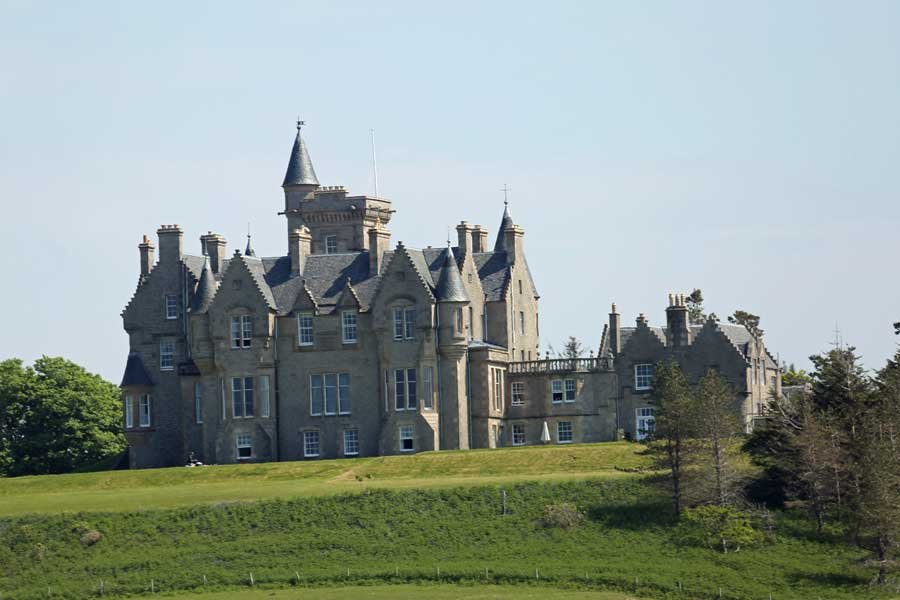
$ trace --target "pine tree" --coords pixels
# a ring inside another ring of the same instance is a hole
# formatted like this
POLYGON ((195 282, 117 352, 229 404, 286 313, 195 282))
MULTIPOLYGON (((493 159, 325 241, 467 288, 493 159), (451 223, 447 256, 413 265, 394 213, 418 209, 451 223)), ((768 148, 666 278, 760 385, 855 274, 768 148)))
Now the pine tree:
POLYGON ((735 394, 727 380, 712 369, 697 383, 694 395, 693 421, 697 439, 703 447, 698 451, 697 458, 701 468, 698 483, 707 485, 699 487, 700 496, 699 500, 713 503, 719 506, 728 506, 735 498, 739 482, 737 474, 730 461, 729 450, 735 443, 741 429, 735 410, 735 394))
POLYGON ((669 472, 673 508, 676 515, 680 515, 684 506, 683 497, 684 474, 689 462, 689 439, 692 433, 694 415, 693 406, 692 391, 682 371, 675 361, 658 363, 654 371, 654 378, 651 397, 655 405, 653 441, 651 448, 657 458, 657 464, 669 472))

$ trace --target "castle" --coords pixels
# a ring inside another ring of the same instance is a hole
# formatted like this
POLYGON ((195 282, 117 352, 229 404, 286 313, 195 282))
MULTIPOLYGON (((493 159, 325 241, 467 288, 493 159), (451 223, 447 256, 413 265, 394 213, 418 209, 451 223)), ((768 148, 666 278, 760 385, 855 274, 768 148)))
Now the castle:
POLYGON ((701 326, 689 324, 683 296, 670 294, 666 328, 651 327, 641 314, 634 327, 622 327, 614 304, 596 356, 570 359, 539 357, 539 295, 525 257, 524 232, 505 208, 492 246, 486 228, 460 222, 456 247, 413 249, 399 242, 392 249, 388 225, 395 211, 387 198, 349 195, 342 186, 320 186, 298 125, 283 185, 288 254, 277 257, 257 257, 248 238, 246 249, 228 255, 224 236, 210 232, 200 237, 200 255, 185 254, 182 229, 173 224, 158 228, 158 250, 146 235, 139 246, 140 274, 137 290, 121 315, 131 345, 122 381, 123 423, 132 468, 181 465, 192 455, 206 464, 367 456, 436 450, 639 439, 653 428, 653 407, 649 397, 654 363, 664 359, 676 359, 694 380, 713 367, 727 377, 736 392, 735 405, 749 429, 770 395, 780 393, 779 368, 761 342, 741 326, 708 322, 701 326))

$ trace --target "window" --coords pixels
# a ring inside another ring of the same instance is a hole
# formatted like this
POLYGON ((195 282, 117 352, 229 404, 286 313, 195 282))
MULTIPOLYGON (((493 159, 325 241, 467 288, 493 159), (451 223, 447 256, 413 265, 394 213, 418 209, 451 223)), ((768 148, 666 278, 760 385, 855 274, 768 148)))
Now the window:
POLYGON ((320 454, 320 440, 319 431, 315 430, 303 432, 303 451, 304 457, 318 457, 320 454))
POLYGON ((314 416, 342 414, 350 414, 350 397, 349 393, 350 383, 350 375, 346 373, 328 373, 324 374, 314 374, 310 376, 310 414, 314 416))
POLYGON ((518 291, 520 295, 523 293, 523 286, 522 281, 520 278, 518 281, 518 291))
POLYGON ((178 308, 177 295, 171 294, 165 296, 165 305, 166 319, 171 320, 178 318, 178 308))
POLYGON ((342 339, 344 344, 351 344, 357 342, 357 315, 356 311, 349 310, 342 312, 342 339))
POLYGON ((563 380, 551 380, 551 400, 554 404, 563 402, 564 397, 563 386, 563 380))
POLYGON ((383 373, 383 381, 384 403, 385 413, 389 412, 389 389, 390 385, 389 378, 389 373, 386 368, 383 373))
POLYGON ((494 409, 497 411, 502 411, 503 405, 503 370, 498 368, 491 368, 491 375, 493 387, 493 391, 494 409))
POLYGON ((202 388, 202 384, 198 382, 194 386, 194 394, 195 416, 195 421, 198 425, 203 423, 202 388))
POLYGON ((298 345, 303 346, 310 346, 314 344, 313 331, 313 313, 301 313, 297 315, 298 325, 298 345))
POLYGON ((407 452, 414 451, 414 426, 404 425, 399 427, 399 450, 402 452, 407 452))
POLYGON ((423 388, 422 392, 423 404, 423 408, 427 410, 433 410, 433 368, 429 366, 427 367, 423 367, 423 388))
POLYGON ((524 405, 524 382, 519 381, 511 383, 511 405, 516 406, 520 406, 524 405))
POLYGON ((561 444, 564 443, 571 443, 573 440, 572 423, 567 421, 562 421, 557 423, 557 442, 561 444))
POLYGON ((269 376, 259 376, 259 394, 260 416, 266 418, 270 417, 270 395, 269 376))
POLYGON ((139 427, 149 427, 151 423, 151 417, 150 413, 151 409, 150 404, 150 395, 146 394, 142 394, 139 399, 139 427))
POLYGON ((415 339, 414 330, 416 315, 416 308, 408 307, 410 308, 394 308, 394 340, 415 339))
POLYGON ((638 364, 634 366, 635 380, 635 390, 650 390, 653 374, 653 364, 638 364))
POLYGON ((130 395, 126 395, 124 401, 125 423, 125 428, 130 429, 134 427, 133 414, 133 397, 130 395))
POLYGON ((537 336, 541 335, 540 334, 539 325, 539 316, 536 312, 535 317, 535 331, 537 336))
POLYGON ((395 369, 394 373, 395 391, 395 409, 399 411, 402 410, 415 410, 417 407, 416 369, 395 369))
POLYGON ((233 418, 248 418, 254 416, 253 377, 232 377, 233 418))
POLYGON ((642 440, 655 431, 655 421, 653 415, 653 408, 649 407, 641 407, 636 409, 636 440, 642 440))
POLYGON ((456 329, 457 333, 462 333, 464 329, 464 321, 463 312, 462 308, 458 307, 455 312, 456 314, 456 329))
POLYGON ((326 237, 325 243, 326 249, 326 254, 337 254, 337 235, 331 235, 326 237))
POLYGON ((352 429, 343 431, 343 452, 344 456, 354 456, 359 454, 359 438, 357 429, 352 429))
POLYGON ((164 338, 160 340, 160 370, 164 371, 173 370, 174 366, 175 344, 174 339, 170 338, 164 338))
POLYGON ((524 311, 520 311, 519 314, 520 328, 520 332, 523 336, 525 333, 525 315, 524 311))
POLYGON ((252 438, 250 434, 244 433, 238 433, 236 436, 236 448, 237 452, 236 455, 238 460, 244 460, 252 457, 252 438))
POLYGON ((565 396, 564 401, 568 403, 575 402, 576 398, 576 380, 572 379, 566 379, 564 383, 565 389, 565 396))
POLYGON ((468 324, 469 328, 468 333, 468 340, 474 340, 474 314, 473 309, 470 305, 468 308, 468 324))
POLYGON ((512 426, 512 444, 515 446, 524 445, 526 440, 525 435, 525 425, 520 423, 514 423, 512 426))
POLYGON ((252 317, 248 315, 231 316, 231 328, 232 348, 249 348, 251 344, 252 332, 252 317))

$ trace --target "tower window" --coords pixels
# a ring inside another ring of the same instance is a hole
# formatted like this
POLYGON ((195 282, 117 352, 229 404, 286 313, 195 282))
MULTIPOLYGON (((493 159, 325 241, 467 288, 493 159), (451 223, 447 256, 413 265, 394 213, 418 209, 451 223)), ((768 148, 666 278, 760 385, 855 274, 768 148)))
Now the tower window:
POLYGON ((325 240, 326 254, 336 254, 338 250, 337 247, 337 235, 331 235, 327 236, 325 240))

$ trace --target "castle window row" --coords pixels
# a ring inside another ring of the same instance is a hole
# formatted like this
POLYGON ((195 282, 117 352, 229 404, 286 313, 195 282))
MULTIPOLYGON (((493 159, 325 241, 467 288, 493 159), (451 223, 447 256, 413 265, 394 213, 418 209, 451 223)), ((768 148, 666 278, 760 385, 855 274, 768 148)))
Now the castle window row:
MULTIPOLYGON (((137 418, 138 427, 143 428, 148 428, 151 424, 151 396, 148 394, 138 394, 137 411, 138 411, 137 418)), ((130 429, 135 428, 135 404, 134 400, 135 396, 129 394, 124 397, 124 406, 125 428, 130 429)))
POLYGON ((326 373, 324 374, 314 374, 310 376, 310 412, 311 416, 349 415, 351 410, 350 399, 350 373, 326 373))
MULTIPOLYGON (((302 432, 303 457, 307 458, 317 458, 322 455, 321 446, 321 431, 314 429, 312 430, 306 430, 302 432)), ((360 446, 359 430, 355 428, 351 429, 346 429, 341 432, 342 454, 345 457, 359 456, 360 446)))
POLYGON ((236 315, 231 317, 231 347, 235 349, 244 348, 248 348, 251 346, 252 332, 252 316, 248 315, 236 315))

